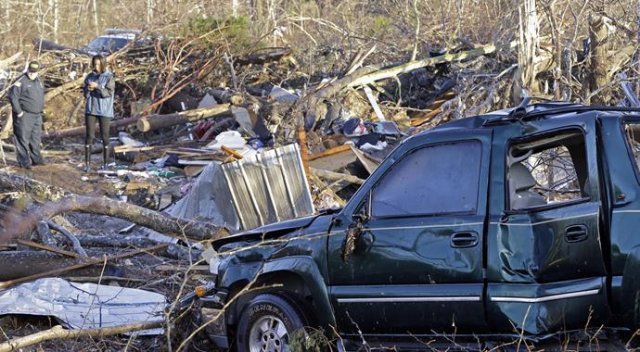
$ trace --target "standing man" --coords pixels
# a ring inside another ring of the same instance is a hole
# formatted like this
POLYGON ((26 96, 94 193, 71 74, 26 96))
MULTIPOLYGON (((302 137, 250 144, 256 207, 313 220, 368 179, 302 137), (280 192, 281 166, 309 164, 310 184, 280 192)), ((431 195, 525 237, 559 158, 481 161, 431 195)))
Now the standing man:
POLYGON ((35 61, 31 61, 28 66, 27 72, 18 79, 11 88, 9 93, 9 97, 12 108, 13 122, 13 131, 15 138, 15 142, 17 157, 17 161, 20 167, 30 169, 32 165, 38 165, 44 163, 40 150, 42 122, 42 112, 44 108, 44 87, 38 76, 39 64, 35 61))

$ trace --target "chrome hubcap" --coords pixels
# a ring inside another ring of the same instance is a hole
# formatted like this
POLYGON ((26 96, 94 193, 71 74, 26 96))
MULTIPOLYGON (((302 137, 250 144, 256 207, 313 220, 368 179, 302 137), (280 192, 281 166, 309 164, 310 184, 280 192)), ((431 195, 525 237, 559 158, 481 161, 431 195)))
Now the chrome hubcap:
POLYGON ((272 316, 264 316, 257 320, 252 326, 250 330, 249 342, 250 352, 283 352, 288 351, 288 332, 285 325, 279 318, 272 316))

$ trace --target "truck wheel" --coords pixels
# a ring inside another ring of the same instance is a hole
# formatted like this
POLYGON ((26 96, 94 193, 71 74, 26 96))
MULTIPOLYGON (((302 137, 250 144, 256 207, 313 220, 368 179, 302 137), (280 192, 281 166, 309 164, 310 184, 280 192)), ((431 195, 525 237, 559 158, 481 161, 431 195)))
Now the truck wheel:
POLYGON ((261 294, 248 303, 241 316, 236 334, 238 352, 276 352, 289 351, 289 344, 291 336, 294 332, 305 327, 307 322, 303 314, 293 305, 281 297, 273 294, 261 294))

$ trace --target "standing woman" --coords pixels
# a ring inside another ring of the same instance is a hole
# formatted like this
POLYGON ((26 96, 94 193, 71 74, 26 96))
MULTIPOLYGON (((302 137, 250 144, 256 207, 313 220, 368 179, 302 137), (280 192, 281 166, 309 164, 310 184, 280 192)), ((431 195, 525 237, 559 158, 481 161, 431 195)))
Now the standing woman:
POLYGON ((90 166, 91 148, 94 140, 96 120, 99 122, 103 146, 103 169, 107 167, 108 162, 109 144, 109 135, 110 121, 114 115, 114 110, 113 106, 114 102, 115 80, 112 72, 108 70, 105 57, 97 55, 92 57, 92 70, 85 79, 83 89, 86 100, 85 117, 86 128, 85 147, 85 172, 90 171, 90 166))

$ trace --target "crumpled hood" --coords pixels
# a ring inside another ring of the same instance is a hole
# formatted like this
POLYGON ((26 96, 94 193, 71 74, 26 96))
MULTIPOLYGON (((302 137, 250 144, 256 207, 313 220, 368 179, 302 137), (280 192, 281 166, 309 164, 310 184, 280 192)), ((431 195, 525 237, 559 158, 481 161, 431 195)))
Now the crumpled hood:
POLYGON ((217 250, 222 246, 229 243, 240 241, 259 241, 259 240, 276 238, 286 234, 296 229, 308 226, 318 217, 326 214, 315 214, 309 216, 287 220, 262 226, 254 229, 243 232, 217 240, 212 243, 215 250, 217 250))

